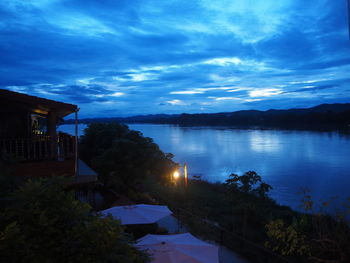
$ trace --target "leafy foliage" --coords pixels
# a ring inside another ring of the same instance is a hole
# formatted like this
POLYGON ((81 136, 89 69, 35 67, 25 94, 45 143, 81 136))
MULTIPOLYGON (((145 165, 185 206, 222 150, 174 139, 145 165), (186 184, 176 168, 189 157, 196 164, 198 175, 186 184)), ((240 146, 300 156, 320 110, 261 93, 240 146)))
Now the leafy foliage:
POLYGON ((233 174, 233 173, 229 175, 229 179, 226 180, 225 184, 229 192, 237 192, 250 193, 258 195, 260 197, 267 197, 267 195, 266 195, 272 188, 271 186, 264 182, 262 182, 261 176, 260 176, 254 171, 249 171, 243 174, 244 175, 238 176, 237 174, 233 174), (256 184, 260 182, 260 183, 257 187, 256 184))
MULTIPOLYGON (((145 183, 145 187, 153 197, 168 205, 174 212, 179 208, 185 210, 203 219, 215 222, 221 227, 262 245, 266 238, 266 233, 265 226, 272 218, 285 217, 291 217, 293 213, 290 208, 276 204, 272 199, 259 197, 257 193, 238 191, 234 183, 231 189, 227 184, 217 183, 211 183, 199 180, 189 180, 187 188, 182 180, 178 181, 177 184, 166 184, 154 180, 150 180, 145 183)), ((205 228, 199 224, 195 224, 194 227, 199 228, 205 228)), ((206 229, 202 229, 201 234, 205 233, 206 229)), ((252 191, 256 188, 252 187, 252 191)))
POLYGON ((6 199, 7 195, 11 192, 15 190, 17 187, 23 180, 20 178, 10 175, 10 169, 8 165, 5 165, 5 163, 2 163, 0 159, 0 199, 6 199))
POLYGON ((80 144, 81 158, 88 163, 99 173, 100 179, 106 186, 119 189, 117 191, 123 191, 123 186, 135 186, 139 180, 143 178, 147 175, 157 176, 161 179, 172 171, 175 164, 170 158, 174 157, 170 154, 164 154, 154 142, 151 138, 143 137, 140 132, 131 130, 125 125, 114 123, 94 123, 89 125, 81 139, 80 144))
POLYGON ((276 252, 280 252, 284 256, 288 256, 297 254, 298 255, 309 255, 310 251, 310 248, 305 240, 306 238, 304 234, 302 234, 298 228, 298 224, 296 223, 286 226, 284 222, 280 219, 269 222, 266 226, 267 234, 271 239, 265 243, 265 246, 271 249, 276 252))
POLYGON ((73 193, 65 191, 62 179, 42 179, 35 181, 28 181, 12 194, 12 203, 1 211, 0 228, 0 262, 7 262, 131 262, 146 262, 149 257, 132 246, 130 238, 124 234, 123 229, 118 222, 108 217, 103 219, 96 215, 91 214, 89 206, 80 202, 74 198, 73 193))
POLYGON ((349 247, 350 245, 350 231, 348 223, 346 221, 349 215, 346 210, 335 217, 328 216, 324 208, 329 206, 330 201, 323 201, 317 209, 318 203, 313 201, 309 193, 306 192, 302 199, 302 206, 308 214, 297 214, 292 221, 279 219, 271 221, 266 225, 268 239, 265 245, 270 248, 279 253, 296 257, 300 256, 307 257, 309 262, 350 262, 350 257, 349 247))

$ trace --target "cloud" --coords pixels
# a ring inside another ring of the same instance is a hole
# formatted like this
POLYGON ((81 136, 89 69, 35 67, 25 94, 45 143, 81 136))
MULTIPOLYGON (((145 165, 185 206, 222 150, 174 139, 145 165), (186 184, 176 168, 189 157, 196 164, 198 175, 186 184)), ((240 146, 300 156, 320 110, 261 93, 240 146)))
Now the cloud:
POLYGON ((279 89, 259 89, 255 90, 249 91, 249 96, 252 97, 268 97, 278 95, 282 93, 283 93, 283 91, 279 89))
POLYGON ((123 96, 126 94, 122 92, 115 92, 111 94, 108 96, 117 97, 123 96))
POLYGON ((238 65, 242 63, 242 60, 237 57, 228 57, 226 58, 215 58, 207 60, 202 63, 207 64, 209 64, 223 66, 232 65, 230 64, 238 65))
POLYGON ((176 99, 168 101, 167 102, 168 104, 173 105, 185 105, 185 103, 183 101, 176 99))
POLYGON ((188 90, 184 91, 173 91, 169 93, 172 94, 183 94, 181 95, 186 94, 190 94, 188 95, 196 94, 200 94, 204 93, 204 91, 196 90, 188 90))
POLYGON ((257 109, 311 106, 320 103, 343 102, 348 99, 350 81, 346 77, 350 71, 350 49, 347 24, 346 1, 321 0, 317 1, 290 0, 282 1, 255 1, 253 5, 248 1, 235 1, 225 0, 215 3, 209 0, 193 1, 118 1, 78 0, 72 1, 44 0, 36 1, 4 0, 0 3, 0 88, 8 89, 80 105, 82 116, 113 114, 127 114, 199 112, 215 112, 245 109, 249 107, 257 109))
POLYGON ((228 90, 231 88, 229 87, 209 87, 207 88, 196 88, 191 90, 175 91, 171 91, 170 94, 190 95, 197 94, 203 94, 208 92, 217 91, 228 90))
POLYGON ((232 100, 242 100, 240 98, 234 97, 216 97, 215 100, 217 101, 232 100))
POLYGON ((321 86, 306 86, 300 89, 299 89, 292 91, 288 91, 291 92, 309 92, 313 93, 318 91, 328 89, 336 88, 339 86, 331 85, 325 85, 321 86))

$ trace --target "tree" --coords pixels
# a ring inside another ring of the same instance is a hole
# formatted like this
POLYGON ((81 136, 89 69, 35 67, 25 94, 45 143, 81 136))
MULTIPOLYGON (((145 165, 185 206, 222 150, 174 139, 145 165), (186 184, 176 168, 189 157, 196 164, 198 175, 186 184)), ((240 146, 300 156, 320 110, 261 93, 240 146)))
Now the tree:
POLYGON ((272 187, 264 182, 262 182, 261 176, 260 176, 254 171, 247 171, 249 172, 245 172, 242 176, 238 176, 237 174, 233 174, 233 173, 229 175, 229 179, 226 180, 225 184, 228 190, 228 191, 235 192, 251 193, 259 196, 260 197, 266 197, 267 192, 269 192, 272 188, 272 187), (260 183, 259 187, 255 185, 260 182, 260 183))
POLYGON ((173 170, 175 163, 171 160, 172 155, 163 153, 151 138, 143 137, 141 133, 137 131, 129 130, 127 126, 116 123, 94 123, 89 125, 80 141, 81 158, 91 165, 99 173, 99 178, 107 187, 117 188, 118 191, 123 191, 122 187, 129 189, 135 185, 147 175, 155 176, 161 179, 173 170))
POLYGON ((248 221, 260 224, 264 220, 258 212, 259 211, 258 207, 262 205, 267 205, 263 202, 270 200, 267 196, 267 192, 273 187, 263 182, 260 176, 254 171, 249 171, 240 176, 236 174, 230 174, 229 177, 224 184, 226 188, 226 197, 232 205, 232 224, 233 226, 237 224, 237 222, 241 222, 239 230, 243 235, 247 235, 247 231, 248 221))
POLYGON ((124 262, 147 262, 148 256, 131 245, 132 241, 124 232, 118 221, 108 217, 104 218, 91 214, 89 206, 75 199, 73 193, 65 191, 65 183, 59 178, 53 179, 41 179, 27 182, 12 194, 12 202, 1 210, 0 229, 0 262, 7 262, 124 262))

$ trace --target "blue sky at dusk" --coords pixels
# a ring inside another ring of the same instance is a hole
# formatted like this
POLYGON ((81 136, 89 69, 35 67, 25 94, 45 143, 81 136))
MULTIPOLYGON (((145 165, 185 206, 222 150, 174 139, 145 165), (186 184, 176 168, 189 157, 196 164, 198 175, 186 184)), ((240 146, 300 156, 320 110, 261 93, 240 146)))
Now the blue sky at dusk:
POLYGON ((348 31, 347 0, 193 0, 176 1, 160 0, 21 0, 0 0, 0 88, 21 92, 50 99, 76 104, 81 108, 80 117, 125 116, 140 114, 221 112, 248 109, 258 109, 308 107, 323 103, 350 102, 350 44, 348 31))

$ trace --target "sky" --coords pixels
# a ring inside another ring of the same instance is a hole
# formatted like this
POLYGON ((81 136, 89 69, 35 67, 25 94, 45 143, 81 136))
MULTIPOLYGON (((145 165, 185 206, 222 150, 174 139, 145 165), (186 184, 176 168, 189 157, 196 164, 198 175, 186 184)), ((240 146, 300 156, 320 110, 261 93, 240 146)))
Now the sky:
POLYGON ((229 112, 238 110, 255 109, 259 110, 310 107, 324 103, 350 103, 350 44, 348 28, 347 0, 158 0, 0 0, 0 88, 79 105, 81 117, 106 117, 157 114, 229 112))

